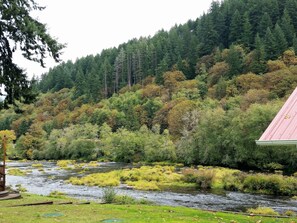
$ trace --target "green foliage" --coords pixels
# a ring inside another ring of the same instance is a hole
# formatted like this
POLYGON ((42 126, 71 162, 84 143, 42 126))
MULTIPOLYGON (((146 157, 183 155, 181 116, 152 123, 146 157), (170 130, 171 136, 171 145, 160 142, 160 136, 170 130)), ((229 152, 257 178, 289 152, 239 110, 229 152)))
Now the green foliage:
MULTIPOLYGON (((255 143, 297 84, 297 62, 295 52, 297 48, 295 12, 296 0, 276 1, 247 1, 235 0, 233 1, 213 2, 209 11, 198 19, 172 28, 168 32, 163 30, 150 37, 131 40, 114 48, 104 50, 98 55, 81 58, 74 62, 63 63, 42 76, 38 86, 44 93, 35 104, 28 105, 18 104, 19 108, 23 113, 19 114, 11 109, 0 114, 0 129, 10 129, 15 131, 17 137, 15 147, 11 146, 10 158, 45 159, 53 159, 104 160, 130 162, 181 162, 188 165, 194 164, 219 165, 244 169, 252 169, 273 171, 279 164, 284 172, 293 172, 297 170, 296 155, 293 148, 268 147, 264 149, 257 147, 255 143)), ((232 185, 226 187, 240 188, 232 185)))
MULTIPOLYGON (((25 103, 31 103, 37 95, 33 88, 34 81, 28 81, 26 75, 23 70, 16 65, 13 61, 13 54, 18 47, 26 59, 37 62, 42 66, 44 66, 44 60, 48 54, 52 56, 55 61, 60 61, 59 57, 61 53, 61 50, 64 46, 58 43, 54 38, 49 35, 45 25, 32 17, 31 17, 30 13, 35 10, 39 11, 43 9, 33 0, 25 0, 17 1, 8 0, 1 4, 0 12, 1 16, 0 21, 1 26, 0 39, 1 44, 0 53, 0 66, 1 72, 0 85, 4 85, 4 90, 6 94, 4 105, 7 109, 9 104, 16 105, 16 100, 22 101, 25 103)), ((0 95, 4 95, 3 94, 1 89, 0 95)))
POLYGON ((112 187, 106 187, 108 188, 104 189, 103 194, 103 198, 102 196, 103 202, 108 203, 115 203, 116 195, 117 195, 115 191, 112 187))

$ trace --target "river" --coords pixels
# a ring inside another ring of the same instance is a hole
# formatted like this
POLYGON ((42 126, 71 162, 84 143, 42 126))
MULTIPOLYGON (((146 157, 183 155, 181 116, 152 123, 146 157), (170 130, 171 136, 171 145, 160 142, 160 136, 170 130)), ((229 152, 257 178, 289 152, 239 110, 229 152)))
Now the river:
MULTIPOLYGON (((286 197, 279 197, 263 195, 258 195, 236 192, 220 191, 219 193, 203 192, 198 191, 181 193, 162 191, 142 191, 129 189, 124 186, 115 187, 115 190, 118 194, 130 196, 139 199, 146 199, 152 201, 156 204, 174 206, 182 206, 202 209, 215 210, 244 211, 248 208, 254 208, 258 206, 270 207, 279 212, 280 213, 290 210, 297 212, 297 201, 286 197)), ((30 193, 42 195, 47 195, 53 191, 59 191, 64 193, 71 197, 87 200, 100 200, 103 195, 104 188, 100 187, 81 186, 73 185, 66 183, 65 180, 72 176, 80 176, 84 175, 76 170, 65 170, 58 168, 54 162, 42 162, 44 171, 40 171, 36 168, 32 168, 33 162, 17 162, 13 161, 7 163, 8 168, 18 168, 22 170, 32 170, 32 172, 25 176, 17 176, 7 175, 7 185, 14 188, 16 185, 21 184, 30 193)), ((116 169, 130 167, 126 164, 114 163, 100 163, 99 167, 91 167, 88 173, 92 172, 104 172, 116 169)))

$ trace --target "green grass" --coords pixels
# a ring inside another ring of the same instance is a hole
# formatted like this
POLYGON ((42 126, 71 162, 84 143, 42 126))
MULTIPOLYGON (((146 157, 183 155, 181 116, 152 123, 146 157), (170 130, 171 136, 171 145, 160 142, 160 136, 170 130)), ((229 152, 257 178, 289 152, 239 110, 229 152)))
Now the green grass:
POLYGON ((78 204, 60 205, 55 204, 53 205, 32 206, 18 207, 8 207, 8 206, 25 203, 48 201, 54 201, 54 203, 70 201, 70 198, 53 198, 34 195, 24 195, 24 198, 20 200, 0 201, 0 223, 23 223, 32 222, 41 223, 46 222, 50 223, 55 222, 71 223, 73 222, 94 223, 101 222, 106 219, 121 219, 125 222, 137 223, 148 222, 152 223, 169 222, 174 222, 178 223, 185 222, 215 223, 222 222, 254 223, 259 222, 263 223, 284 222, 296 223, 297 220, 293 218, 287 219, 268 218, 264 217, 237 215, 227 213, 211 212, 182 207, 174 207, 147 205, 125 205, 103 204, 92 203, 88 205, 76 205, 78 204), (62 216, 54 217, 46 217, 47 214, 57 214, 62 216))

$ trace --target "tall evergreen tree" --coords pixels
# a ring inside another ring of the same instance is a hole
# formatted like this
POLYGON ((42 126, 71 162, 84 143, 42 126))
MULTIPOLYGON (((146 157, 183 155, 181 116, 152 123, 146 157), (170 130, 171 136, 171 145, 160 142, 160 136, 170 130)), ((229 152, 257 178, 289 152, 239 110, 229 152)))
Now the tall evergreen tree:
POLYGON ((239 11, 237 10, 236 10, 233 15, 231 21, 230 28, 229 39, 229 43, 241 43, 242 41, 241 39, 243 31, 243 20, 241 15, 239 11))
POLYGON ((265 47, 258 33, 255 38, 255 44, 253 54, 252 62, 249 68, 251 72, 258 74, 264 73, 265 69, 266 69, 265 60, 265 47))
POLYGON ((297 7, 297 1, 295 0, 286 0, 285 8, 288 12, 291 18, 295 31, 296 33, 297 29, 297 13, 296 15, 297 7))
POLYGON ((277 22, 274 29, 274 34, 275 40, 277 44, 276 45, 276 55, 279 56, 287 49, 288 45, 286 38, 282 30, 278 24, 277 22))
POLYGON ((276 59, 277 57, 277 43, 275 38, 269 27, 266 30, 265 39, 264 37, 265 53, 265 59, 267 60, 272 59, 276 59))
POLYGON ((294 27, 291 20, 290 16, 287 10, 285 8, 283 15, 281 19, 280 26, 283 31, 286 38, 286 40, 289 46, 292 46, 293 42, 294 28, 294 27))
POLYGON ((235 45, 231 45, 230 50, 229 48, 228 54, 226 60, 229 66, 228 78, 230 78, 230 79, 234 76, 241 74, 241 73, 243 70, 243 61, 242 48, 239 48, 241 47, 235 45))
POLYGON ((241 35, 242 42, 245 46, 250 47, 252 45, 253 39, 252 27, 250 22, 249 19, 249 15, 247 11, 244 15, 243 20, 243 28, 242 37, 241 35))
POLYGON ((215 47, 216 46, 218 45, 218 39, 219 37, 217 31, 216 31, 212 20, 210 16, 204 15, 203 15, 199 21, 199 23, 197 33, 199 40, 200 45, 199 46, 199 55, 201 56, 206 55, 211 53, 215 47))
POLYGON ((293 41, 292 42, 294 43, 292 43, 294 51, 297 52, 297 38, 295 33, 293 36, 293 41))
POLYGON ((258 32, 261 38, 265 36, 267 28, 269 28, 271 30, 273 29, 273 25, 270 17, 268 13, 266 12, 265 12, 262 17, 259 24, 258 28, 258 32))

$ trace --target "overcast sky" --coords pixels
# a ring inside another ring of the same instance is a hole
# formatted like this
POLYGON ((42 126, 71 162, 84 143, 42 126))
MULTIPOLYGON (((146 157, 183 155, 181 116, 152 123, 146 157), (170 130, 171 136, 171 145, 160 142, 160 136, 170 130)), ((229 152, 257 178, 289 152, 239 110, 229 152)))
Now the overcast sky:
MULTIPOLYGON (((92 54, 94 55, 101 52, 104 49, 117 46, 133 38, 152 36, 160 29, 168 30, 176 24, 182 24, 191 19, 193 20, 200 16, 209 9, 212 0, 113 0, 75 0, 71 1, 65 0, 35 0, 42 6, 47 6, 42 12, 31 14, 36 18, 43 23, 47 24, 48 29, 50 34, 56 38, 61 43, 66 43, 67 47, 63 50, 62 61, 70 60, 74 61, 78 58, 92 54)), ((46 60, 47 68, 43 69, 38 65, 21 58, 21 56, 15 55, 15 62, 23 68, 25 68, 29 77, 33 76, 34 73, 37 76, 48 71, 49 68, 56 65, 51 58, 46 60)))

